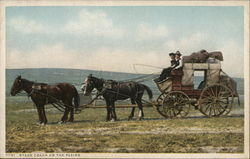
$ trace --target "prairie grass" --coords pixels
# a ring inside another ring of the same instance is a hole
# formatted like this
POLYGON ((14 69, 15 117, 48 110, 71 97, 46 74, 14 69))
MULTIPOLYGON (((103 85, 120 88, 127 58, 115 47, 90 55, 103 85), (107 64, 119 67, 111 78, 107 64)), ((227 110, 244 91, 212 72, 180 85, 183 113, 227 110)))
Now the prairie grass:
POLYGON ((127 118, 130 113, 130 109, 125 108, 117 109, 117 113, 119 120, 116 122, 105 122, 106 113, 106 109, 85 109, 79 114, 75 115, 75 122, 67 124, 57 124, 63 114, 50 106, 47 106, 46 112, 49 122, 46 126, 41 126, 36 124, 38 118, 36 110, 31 102, 16 103, 8 100, 6 102, 6 152, 23 152, 27 153, 32 152, 93 152, 120 153, 243 153, 244 145, 244 120, 243 116, 237 116, 213 118, 206 118, 196 111, 192 111, 190 117, 183 119, 178 118, 174 119, 166 119, 159 115, 157 111, 153 108, 145 108, 145 119, 141 121, 135 119, 127 122, 127 118))

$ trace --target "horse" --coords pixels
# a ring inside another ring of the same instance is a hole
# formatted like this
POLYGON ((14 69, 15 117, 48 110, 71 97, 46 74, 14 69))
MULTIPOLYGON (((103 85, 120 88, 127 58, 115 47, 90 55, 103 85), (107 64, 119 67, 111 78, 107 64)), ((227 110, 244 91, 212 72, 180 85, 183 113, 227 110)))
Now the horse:
POLYGON ((47 119, 45 113, 44 106, 48 104, 52 104, 53 105, 60 101, 64 104, 65 107, 64 114, 61 119, 62 120, 58 123, 63 123, 67 122, 69 111, 70 113, 70 117, 68 121, 69 122, 73 122, 74 120, 74 108, 78 110, 80 100, 79 95, 75 87, 72 85, 68 83, 60 83, 53 85, 49 85, 45 83, 36 83, 23 78, 19 75, 14 81, 11 90, 11 95, 14 96, 24 90, 32 100, 34 103, 37 109, 39 120, 39 124, 43 125, 47 124, 47 119), (74 100, 74 107, 73 104, 73 98, 74 100))
MULTIPOLYGON (((113 121, 117 120, 117 118, 115 110, 115 101, 120 100, 125 100, 130 98, 132 104, 137 104, 139 109, 139 115, 138 113, 139 120, 143 119, 144 115, 143 111, 142 98, 143 95, 145 90, 147 91, 149 98, 149 100, 152 100, 153 96, 152 92, 148 86, 133 81, 125 82, 119 82, 112 80, 103 80, 105 79, 95 77, 90 74, 85 80, 83 84, 81 89, 82 89, 84 95, 89 96, 93 89, 95 88, 98 92, 101 96, 102 95, 106 103, 107 114, 106 121, 113 121)), ((134 117, 134 113, 135 107, 133 107, 131 112, 128 118, 128 120, 130 120, 134 117)))

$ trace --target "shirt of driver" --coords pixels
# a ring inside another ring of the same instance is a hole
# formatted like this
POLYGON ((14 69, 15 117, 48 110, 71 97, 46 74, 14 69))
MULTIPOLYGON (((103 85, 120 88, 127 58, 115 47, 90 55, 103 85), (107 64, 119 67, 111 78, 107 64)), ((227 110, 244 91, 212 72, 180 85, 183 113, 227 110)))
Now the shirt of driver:
POLYGON ((175 68, 176 69, 182 68, 183 64, 182 59, 181 57, 178 61, 177 59, 177 63, 176 61, 177 64, 175 68))
POLYGON ((177 66, 177 62, 174 58, 172 61, 171 59, 171 66, 169 67, 174 68, 177 66))

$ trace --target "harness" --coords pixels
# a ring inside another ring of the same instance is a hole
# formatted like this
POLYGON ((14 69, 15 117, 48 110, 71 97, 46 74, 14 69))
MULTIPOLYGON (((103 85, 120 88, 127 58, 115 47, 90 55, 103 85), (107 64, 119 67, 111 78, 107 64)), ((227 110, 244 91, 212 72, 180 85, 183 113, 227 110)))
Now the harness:
POLYGON ((127 97, 129 98, 130 96, 120 93, 120 86, 121 82, 117 82, 113 80, 105 80, 103 84, 103 89, 102 93, 103 92, 102 94, 106 93, 106 92, 115 94, 115 98, 119 97, 118 96, 118 95, 122 96, 127 97))
POLYGON ((29 98, 32 94, 36 93, 41 95, 45 97, 46 101, 45 100, 45 104, 50 104, 52 105, 57 109, 62 112, 64 112, 65 108, 68 107, 74 108, 73 106, 67 105, 66 105, 61 101, 54 97, 50 95, 49 96, 48 90, 49 89, 45 88, 46 89, 46 93, 43 93, 42 90, 43 90, 42 88, 42 84, 36 84, 38 83, 32 85, 32 89, 30 93, 28 95, 29 98), (51 102, 53 103, 49 103, 49 98, 56 101, 55 103, 51 102))
MULTIPOLYGON (((102 95, 107 92, 110 93, 116 94, 115 95, 116 100, 118 96, 118 95, 129 98, 131 97, 125 94, 121 93, 120 92, 120 86, 122 82, 117 82, 113 80, 105 80, 103 84, 103 88, 101 92, 100 91, 100 95, 102 95)), ((139 87, 138 86, 140 85, 136 84, 135 83, 136 92, 135 97, 136 99, 139 93, 143 93, 143 91, 139 91, 139 87)), ((132 91, 132 85, 131 82, 128 86, 130 91, 132 91)))
POLYGON ((49 101, 48 97, 50 96, 48 93, 48 89, 46 89, 46 93, 43 93, 42 90, 42 84, 34 84, 33 83, 32 88, 31 92, 27 95, 30 97, 33 93, 37 93, 45 96, 46 97, 45 100, 46 98, 45 104, 49 104, 49 103, 48 99, 49 101))

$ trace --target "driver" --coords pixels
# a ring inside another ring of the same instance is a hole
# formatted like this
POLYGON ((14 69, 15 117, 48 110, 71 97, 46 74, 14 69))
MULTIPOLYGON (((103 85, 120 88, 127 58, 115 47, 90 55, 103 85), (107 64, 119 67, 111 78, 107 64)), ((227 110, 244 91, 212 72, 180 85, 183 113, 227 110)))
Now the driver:
POLYGON ((182 58, 182 54, 178 51, 175 53, 176 57, 176 67, 173 69, 181 69, 183 66, 182 58))
POLYGON ((164 68, 161 73, 159 78, 155 80, 158 82, 159 82, 163 80, 167 77, 170 77, 171 75, 171 71, 177 66, 176 55, 175 53, 169 53, 169 55, 171 59, 170 63, 171 61, 171 66, 167 68, 164 68))

